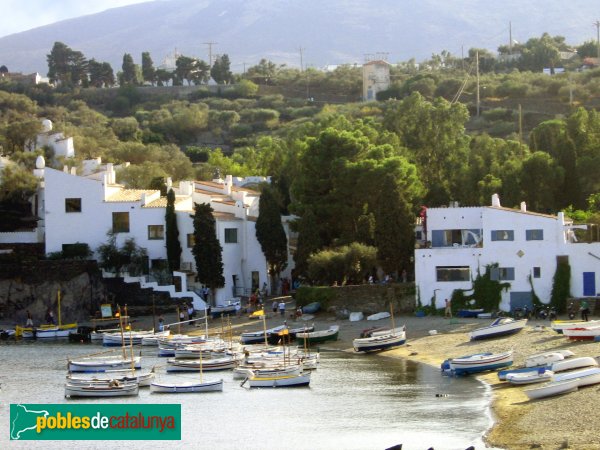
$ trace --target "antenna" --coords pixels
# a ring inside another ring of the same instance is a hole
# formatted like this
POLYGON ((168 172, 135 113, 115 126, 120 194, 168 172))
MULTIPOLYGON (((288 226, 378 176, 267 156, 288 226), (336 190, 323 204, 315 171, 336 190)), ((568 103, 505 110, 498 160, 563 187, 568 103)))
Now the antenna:
POLYGON ((208 46, 209 61, 208 62, 210 67, 212 67, 213 62, 212 53, 212 46, 218 44, 217 42, 204 42, 203 44, 208 46))

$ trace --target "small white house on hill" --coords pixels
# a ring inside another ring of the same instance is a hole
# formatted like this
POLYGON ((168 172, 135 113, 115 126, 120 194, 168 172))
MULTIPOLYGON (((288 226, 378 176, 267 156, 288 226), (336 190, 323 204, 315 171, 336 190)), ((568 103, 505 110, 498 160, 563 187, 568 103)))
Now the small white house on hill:
POLYGON ((598 286, 600 279, 600 242, 576 242, 574 228, 585 228, 585 225, 575 225, 560 212, 556 216, 529 212, 523 202, 520 209, 503 208, 496 193, 492 198, 492 206, 480 207, 466 207, 428 208, 422 226, 422 240, 417 242, 415 253, 415 277, 420 300, 425 306, 434 302, 437 308, 444 307, 444 299, 450 299, 455 289, 470 290, 478 273, 485 274, 486 266, 498 264, 498 268, 491 272, 492 278, 510 283, 510 288, 502 293, 501 309, 507 311, 527 305, 531 309, 533 292, 545 303, 549 302, 558 261, 562 260, 568 262, 571 268, 571 295, 575 297, 596 297, 599 291, 598 286))

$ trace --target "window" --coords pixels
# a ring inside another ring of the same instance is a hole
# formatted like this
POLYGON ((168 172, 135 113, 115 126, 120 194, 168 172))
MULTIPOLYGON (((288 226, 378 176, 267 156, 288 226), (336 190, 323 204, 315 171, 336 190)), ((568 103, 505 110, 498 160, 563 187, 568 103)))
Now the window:
POLYGON ((515 268, 492 267, 490 274, 490 279, 494 281, 514 281, 515 277, 515 268))
POLYGON ((543 240, 543 229, 532 229, 530 230, 526 230, 526 239, 527 241, 536 240, 543 240))
POLYGON ((514 241, 514 230, 491 230, 491 240, 494 241, 514 241))
POLYGON ((536 278, 541 278, 541 268, 539 267, 534 267, 533 270, 533 277, 536 278))
POLYGON ((437 266, 436 269, 437 282, 451 282, 470 281, 470 270, 469 266, 437 266))
POLYGON ((193 248, 193 247, 195 243, 195 236, 192 232, 192 234, 187 234, 187 248, 193 248))
POLYGON ((129 224, 129 212, 112 212, 113 226, 113 233, 126 233, 130 231, 129 224))
POLYGON ((68 213, 75 213, 80 212, 82 211, 81 206, 81 198, 65 198, 65 212, 68 213))
POLYGON ((164 239, 164 226, 162 225, 148 225, 148 239, 151 240, 160 240, 164 239))
POLYGON ((481 242, 481 231, 477 229, 451 229, 447 230, 432 230, 432 247, 453 247, 474 246, 481 242))
POLYGON ((225 243, 237 243, 237 228, 226 228, 225 231, 225 243))

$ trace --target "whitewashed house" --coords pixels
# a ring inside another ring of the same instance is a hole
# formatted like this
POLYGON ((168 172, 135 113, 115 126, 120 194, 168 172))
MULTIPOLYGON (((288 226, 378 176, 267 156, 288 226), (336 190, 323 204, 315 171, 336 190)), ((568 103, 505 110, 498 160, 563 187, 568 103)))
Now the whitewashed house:
POLYGON ((574 228, 585 228, 585 225, 575 225, 560 212, 556 216, 536 213, 527 211, 523 202, 520 209, 503 208, 496 193, 492 198, 492 206, 480 207, 458 207, 455 203, 452 207, 427 209, 425 219, 420 226, 422 237, 415 251, 415 276, 419 298, 423 305, 430 305, 434 300, 436 308, 443 308, 445 298, 450 299, 455 289, 469 290, 478 273, 484 274, 487 265, 498 264, 498 269, 491 273, 493 278, 510 283, 510 288, 502 293, 501 309, 506 311, 525 306, 532 307, 532 289, 544 304, 549 302, 558 260, 562 259, 571 265, 571 295, 575 297, 595 297, 600 291, 597 286, 600 280, 600 242, 576 242, 574 228))
POLYGON ((63 133, 59 132, 52 132, 53 126, 52 122, 48 119, 44 119, 42 122, 42 132, 38 134, 35 145, 35 148, 49 147, 53 150, 56 157, 74 158, 75 151, 72 137, 65 137, 63 133))
MULTIPOLYGON (((107 164, 105 170, 85 177, 76 175, 74 168, 72 172, 43 168, 42 173, 44 186, 40 214, 43 218, 46 253, 61 251, 68 245, 86 242, 93 251, 108 241, 107 232, 114 231, 119 247, 126 239, 134 238, 138 246, 147 249, 150 267, 160 267, 166 265, 165 215, 166 209, 166 198, 160 198, 160 191, 128 189, 116 183, 114 166, 107 164)), ((266 259, 256 238, 255 225, 258 214, 259 193, 234 186, 230 175, 225 181, 219 180, 212 182, 181 182, 178 187, 173 187, 176 197, 175 205, 180 241, 182 249, 181 262, 182 286, 195 286, 195 262, 191 251, 193 244, 193 203, 209 203, 214 210, 218 238, 223 248, 222 256, 224 269, 225 287, 218 290, 213 303, 222 304, 234 297, 246 294, 269 282, 266 259)))

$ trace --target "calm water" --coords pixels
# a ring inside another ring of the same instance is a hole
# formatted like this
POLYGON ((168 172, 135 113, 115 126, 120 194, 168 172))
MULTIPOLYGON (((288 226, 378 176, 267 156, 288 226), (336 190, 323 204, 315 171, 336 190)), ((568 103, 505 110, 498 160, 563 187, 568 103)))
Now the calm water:
MULTIPOLYGON (((402 443, 404 450, 419 449, 464 449, 473 444, 478 449, 485 448, 480 436, 491 424, 488 407, 490 390, 471 378, 443 378, 437 369, 415 363, 373 355, 357 355, 340 352, 321 352, 321 360, 318 370, 313 372, 310 387, 291 389, 246 389, 228 372, 205 373, 204 380, 224 377, 224 391, 219 393, 165 395, 151 394, 147 388, 140 389, 139 397, 104 399, 65 400, 64 395, 64 377, 66 373, 66 358, 104 350, 101 346, 46 342, 0 343, 0 448, 29 449, 36 448, 65 449, 161 448, 278 450, 331 449, 383 449, 402 443), (96 442, 92 441, 60 442, 47 441, 9 442, 9 403, 60 403, 64 402, 101 403, 182 403, 182 438, 181 442, 161 441, 96 442), (439 398, 435 394, 449 394, 439 398)), ((156 351, 151 347, 143 347, 143 369, 165 364, 165 359, 154 357, 156 351)), ((159 368, 160 379, 198 379, 194 374, 166 374, 159 368)))

